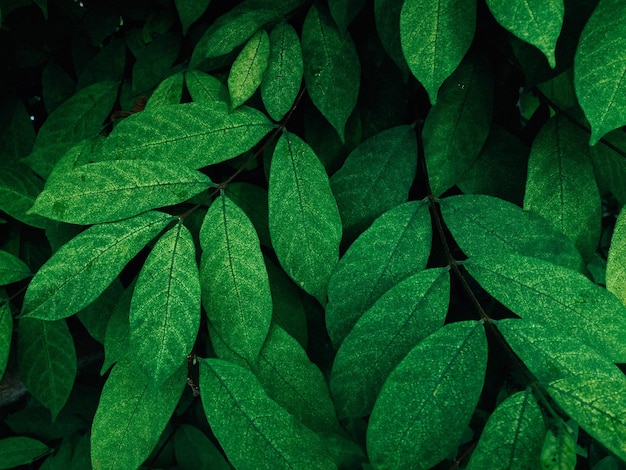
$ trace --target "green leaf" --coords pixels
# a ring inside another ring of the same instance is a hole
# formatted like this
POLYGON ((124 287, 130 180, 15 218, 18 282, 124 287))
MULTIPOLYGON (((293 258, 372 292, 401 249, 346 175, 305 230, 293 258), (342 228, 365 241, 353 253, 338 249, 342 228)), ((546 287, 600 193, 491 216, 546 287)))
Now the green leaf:
POLYGON ((300 40, 297 33, 291 25, 283 21, 272 29, 269 36, 270 44, 270 53, 268 65, 261 86, 261 97, 269 115, 276 121, 280 121, 292 107, 300 89, 303 75, 303 61, 300 40))
POLYGON ((8 165, 13 166, 18 163, 19 159, 29 154, 32 149, 35 138, 35 130, 29 114, 21 100, 14 97, 5 95, 0 106, 0 128, 4 130, 0 136, 0 159, 4 165, 8 165))
POLYGON ((0 210, 20 221, 31 226, 39 228, 45 228, 47 221, 43 218, 36 215, 27 214, 28 209, 30 209, 39 193, 43 190, 43 183, 27 166, 20 163, 15 163, 8 167, 6 166, 0 167, 0 210))
POLYGON ((607 260, 606 271, 606 287, 611 292, 626 306, 626 210, 622 210, 617 219, 612 236, 607 260))
POLYGON ((214 444, 202 431, 195 427, 187 424, 182 424, 176 430, 174 437, 175 452, 176 460, 181 470, 185 469, 190 470, 196 468, 210 468, 216 470, 231 470, 232 467, 228 464, 224 457, 214 444))
MULTIPOLYGON (((57 108, 73 95, 77 89, 77 85, 74 79, 54 60, 50 60, 44 67, 42 71, 41 81, 42 89, 42 96, 46 109, 49 114, 57 108)), ((95 83, 100 80, 96 80, 88 84, 95 83)))
POLYGON ((31 212, 59 221, 77 224, 90 224, 120 220, 154 208, 176 204, 184 201, 212 186, 211 180, 201 173, 176 163, 161 161, 148 161, 119 160, 100 162, 79 166, 48 183, 35 202, 31 212))
POLYGON ((211 325, 226 344, 238 354, 250 361, 255 361, 268 333, 272 315, 272 302, 267 273, 261 252, 258 237, 252 224, 243 211, 222 193, 213 203, 206 214, 200 233, 200 242, 203 250, 201 262, 200 276, 202 291, 202 301, 211 325))
POLYGON ((102 375, 116 362, 125 356, 129 349, 130 324, 129 317, 130 307, 136 283, 134 282, 120 295, 107 324, 104 340, 104 346, 105 356, 100 373, 102 375))
POLYGON ((353 238, 369 226, 373 220, 386 211, 406 201, 415 176, 417 165, 417 143, 413 126, 399 126, 379 133, 360 144, 357 148, 348 155, 343 166, 333 176, 330 181, 337 203, 346 235, 353 238))
POLYGON ((550 428, 545 437, 544 444, 541 453, 541 464, 543 470, 575 470, 577 457, 576 454, 576 441, 573 435, 560 427, 556 435, 550 428))
POLYGON ((260 85, 265 71, 267 67, 270 54, 270 42, 266 30, 259 30, 245 45, 235 60, 231 68, 228 78, 228 84, 231 100, 231 108, 233 109, 238 107, 248 100, 254 93, 260 85))
POLYGON ((152 94, 149 99, 144 108, 149 110, 156 107, 174 105, 180 104, 183 90, 184 74, 180 72, 169 77, 163 81, 161 83, 152 94))
POLYGON ((461 195, 444 198, 440 202, 441 211, 446 225, 461 249, 468 257, 488 256, 494 253, 514 253, 537 258, 575 270, 581 270, 584 265, 582 258, 571 240, 557 230, 544 218, 532 212, 525 211, 511 203, 493 197, 481 195, 461 195))
POLYGON ((76 352, 72 336, 64 320, 54 321, 45 321, 33 318, 22 318, 18 325, 18 334, 17 347, 20 376, 27 389, 36 399, 50 410, 53 422, 65 404, 73 387, 77 369, 77 363, 76 352))
POLYGON ((413 347, 427 336, 443 326, 448 308, 450 292, 450 279, 447 268, 436 268, 423 271, 400 282, 383 294, 373 306, 365 312, 345 339, 338 350, 333 366, 330 382, 331 391, 340 417, 360 417, 369 415, 382 386, 391 372, 413 347))
POLYGON ((10 304, 8 301, 4 301, 0 307, 0 380, 1 380, 7 368, 8 360, 10 354, 11 348, 13 329, 13 321, 10 304))
POLYGON ((524 208, 542 215, 552 224, 555 229, 563 233, 575 242, 584 259, 588 260, 595 251, 599 241, 601 226, 601 201, 585 136, 580 130, 566 118, 557 115, 544 125, 533 143, 528 166, 528 175, 524 200, 524 208))
POLYGON ((137 56, 132 71, 132 85, 130 91, 134 96, 147 94, 166 77, 171 73, 172 66, 179 54, 181 42, 181 38, 179 34, 173 32, 170 32, 156 36, 145 45, 137 56))
POLYGON ((90 336, 100 343, 104 344, 107 326, 121 295, 123 295, 124 289, 121 281, 117 278, 111 284, 97 299, 78 313, 77 317, 88 332, 90 336))
POLYGON ((626 106, 626 84, 624 80, 626 69, 626 24, 622 20, 626 15, 626 4, 620 0, 602 0, 593 12, 581 34, 576 52, 574 68, 574 78, 576 93, 592 129, 590 144, 594 145, 608 132, 626 124, 626 119, 623 111, 626 106))
POLYGON ((35 439, 22 436, 11 437, 0 439, 0 469, 10 469, 22 465, 28 464, 41 457, 47 454, 50 450, 46 444, 35 439))
POLYGON ((190 70, 185 73, 185 83, 191 97, 194 102, 212 102, 217 106, 221 105, 226 109, 228 109, 229 96, 227 87, 218 79, 206 73, 196 70, 190 70))
POLYGON ((330 13, 338 28, 341 34, 345 33, 348 27, 364 6, 366 0, 330 0, 328 3, 330 13))
POLYGON ((402 7, 400 18, 400 36, 403 53, 412 73, 427 91, 430 101, 434 105, 437 101, 438 90, 444 81, 448 78, 461 62, 467 51, 473 39, 476 22, 476 2, 472 0, 405 0, 402 7))
POLYGON ((538 468, 541 449, 546 431, 541 411, 529 387, 526 391, 513 394, 498 406, 489 418, 467 467, 468 470, 482 470, 486 468, 496 470, 500 469, 505 470, 538 468))
POLYGON ((616 198, 621 206, 626 205, 626 160, 623 155, 626 153, 626 133, 619 129, 608 134, 600 141, 600 145, 596 145, 591 148, 592 158, 598 184, 598 186, 607 188, 616 198))
POLYGON ((271 242, 268 223, 268 206, 267 208, 268 195, 267 190, 256 185, 243 182, 234 182, 229 184, 224 190, 227 196, 241 208, 252 222, 259 237, 261 244, 271 248, 271 242))
POLYGON ((487 4, 495 18, 502 26, 519 38, 533 45, 543 52, 552 68, 556 66, 555 52, 556 44, 560 34, 564 15, 564 9, 563 0, 516 0, 512 1, 498 0, 487 0, 487 4))
POLYGON ((359 92, 360 80, 360 63, 354 43, 348 33, 342 36, 339 32, 328 12, 313 5, 306 16, 302 31, 302 48, 304 63, 304 77, 308 93, 313 103, 336 130, 342 142, 345 142, 345 129, 346 123, 356 104, 359 92))
POLYGON ((496 256, 470 258, 462 264, 488 293, 519 316, 533 322, 540 323, 557 330, 568 331, 571 337, 589 345, 616 362, 626 362, 626 344, 623 340, 623 333, 626 329, 626 309, 613 294, 589 280, 584 275, 538 259, 503 253, 496 256))
POLYGON ((396 0, 375 0, 374 5, 374 11, 377 31, 384 49, 403 72, 404 76, 408 75, 408 67, 402 49, 399 29, 401 10, 403 2, 396 0))
POLYGON ((227 108, 220 103, 198 102, 158 108, 134 114, 123 120, 108 137, 104 144, 102 151, 110 159, 128 159, 157 160, 176 163, 194 168, 200 168, 236 157, 250 149, 260 141, 274 126, 263 113, 252 108, 242 107, 229 114, 227 108))
POLYGON ((251 372, 241 367, 223 360, 215 359, 200 360, 200 388, 202 403, 210 426, 234 468, 311 469, 329 469, 336 468, 319 437, 303 425, 268 396, 261 385, 251 372))
POLYGON ((382 294, 404 279, 424 269, 430 254, 432 237, 432 231, 428 206, 422 202, 412 201, 401 205, 383 214, 351 245, 338 264, 330 280, 328 288, 328 304, 326 310, 326 326, 333 345, 337 348, 364 312, 368 310, 382 294))
POLYGON ((151 387, 140 369, 128 359, 117 363, 104 385, 91 430, 91 461, 94 470, 130 468, 137 468, 146 460, 157 443, 179 400, 185 385, 186 367, 182 367, 164 383, 158 387, 151 387))
POLYGON ((175 5, 181 22, 183 35, 186 35, 190 26, 202 16, 210 4, 211 0, 175 0, 175 5))
POLYGON ((437 104, 430 110, 425 121, 423 131, 424 149, 431 191, 437 197, 458 182, 463 174, 476 160, 489 133, 491 122, 493 86, 488 64, 479 59, 463 63, 441 87, 437 104))
POLYGON ((128 262, 174 218, 170 215, 159 212, 151 211, 133 218, 111 223, 92 226, 63 246, 41 267, 32 280, 25 295, 22 316, 48 320, 54 320, 71 316, 94 301, 119 274, 128 262))
POLYGON ((308 144, 292 133, 284 132, 276 145, 271 163, 268 196, 270 233, 275 251, 281 265, 289 275, 303 290, 317 298, 320 303, 325 304, 328 282, 339 256, 339 245, 342 233, 340 215, 330 188, 328 177, 320 161, 308 144))
POLYGON ((25 263, 10 253, 0 250, 0 285, 8 284, 22 280, 32 275, 31 271, 25 263))
POLYGON ((481 322, 465 321, 446 325, 414 347, 388 377, 376 402, 370 418, 367 433, 367 448, 371 463, 376 468, 401 468, 428 469, 441 461, 457 448, 463 432, 469 423, 483 386, 487 361, 487 339, 481 322))
POLYGON ((130 310, 130 348, 151 385, 156 386, 160 385, 180 367, 185 364, 186 358, 193 348, 200 323, 200 284, 194 244, 190 232, 180 223, 165 233, 154 246, 139 275, 132 299, 130 310))

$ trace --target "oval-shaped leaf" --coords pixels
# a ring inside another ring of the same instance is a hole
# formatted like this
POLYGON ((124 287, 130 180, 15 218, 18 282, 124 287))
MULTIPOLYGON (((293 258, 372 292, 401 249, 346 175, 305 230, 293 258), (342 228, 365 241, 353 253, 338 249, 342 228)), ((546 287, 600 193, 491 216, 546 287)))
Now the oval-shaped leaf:
POLYGON ((347 32, 342 36, 327 11, 313 4, 306 17, 302 31, 302 48, 304 63, 304 77, 308 93, 313 103, 336 130, 343 143, 345 140, 345 125, 356 104, 358 96, 360 83, 360 64, 354 43, 347 32))
POLYGON ((626 4, 620 0, 603 0, 597 6, 582 32, 576 53, 574 68, 574 80, 577 97, 584 112, 591 125, 592 130, 590 144, 594 145, 608 132, 626 124, 626 118, 623 111, 626 106, 626 82, 623 77, 626 72, 626 23, 622 20, 626 15, 626 4))
POLYGON ((339 248, 342 232, 340 215, 330 188, 328 177, 321 163, 311 148, 296 135, 284 132, 277 144, 271 162, 268 196, 270 233, 273 245, 281 265, 289 275, 303 290, 317 298, 320 303, 325 304, 328 282, 339 256, 339 248))
POLYGON ((0 469, 9 469, 28 464, 37 459, 47 454, 50 450, 46 444, 38 440, 23 436, 0 439, 0 469))
POLYGON ((200 322, 200 284, 194 244, 190 232, 179 222, 161 237, 154 246, 139 275, 132 299, 130 310, 130 346, 150 385, 157 386, 161 384, 185 363, 186 357, 191 351, 194 345, 200 322))
POLYGON ((250 38, 235 60, 231 68, 228 78, 228 84, 231 100, 231 109, 237 108, 250 98, 260 85, 265 71, 267 67, 270 54, 270 41, 267 32, 261 29, 250 38))
POLYGON ((184 201, 212 186, 211 180, 202 173, 173 162, 150 161, 118 160, 100 162, 79 166, 50 182, 36 200, 31 212, 62 222, 78 224, 92 224, 120 220, 154 208, 173 205, 184 201))
POLYGON ((375 135, 362 143, 348 155, 343 166, 331 177, 331 187, 336 198, 345 233, 349 237, 355 237, 370 225, 372 221, 386 211, 407 200, 409 191, 414 179, 417 165, 417 143, 413 126, 398 126, 375 135))
POLYGON ((606 287, 611 292, 626 306, 626 210, 622 210, 619 215, 615 224, 607 259, 606 272, 606 287))
POLYGON ((377 468, 399 468, 428 469, 441 461, 457 448, 463 432, 469 423, 483 386, 487 361, 487 339, 481 322, 470 321, 449 324, 443 327, 414 347, 388 377, 376 402, 370 418, 367 433, 367 448, 371 463, 377 468))
POLYGON ((450 291, 450 281, 448 268, 437 268, 423 271, 404 280, 387 291, 359 320, 343 342, 336 355, 330 380, 331 391, 340 417, 361 417, 369 414, 384 382, 392 371, 411 349, 427 336, 443 326, 448 307, 450 291))
POLYGON ((22 314, 26 316, 48 320, 54 320, 71 316, 94 301, 119 274, 127 263, 174 218, 170 215, 159 212, 151 211, 133 218, 106 224, 94 225, 78 235, 62 247, 41 267, 32 280, 25 295, 22 314))
POLYGON ((408 69, 406 61, 403 54, 401 43, 399 26, 400 20, 401 10, 403 2, 396 0, 375 0, 374 5, 374 11, 377 31, 383 47, 387 53, 393 60, 406 77, 408 74, 408 69))
POLYGON ((144 110, 149 110, 153 108, 164 106, 175 105, 180 104, 183 90, 184 76, 182 71, 163 80, 152 94, 145 106, 144 110))
POLYGON ((11 308, 8 301, 1 301, 4 302, 0 306, 0 381, 2 378, 6 369, 11 348, 13 328, 13 319, 11 313, 11 308))
POLYGON ((54 321, 45 321, 33 318, 22 318, 18 325, 18 365, 21 379, 29 392, 40 402, 50 410, 53 422, 65 404, 73 387, 77 369, 77 363, 76 352, 72 336, 64 320, 54 321))
POLYGON ((472 0, 405 0, 402 7, 400 18, 400 33, 402 50, 412 73, 427 91, 431 103, 436 104, 439 87, 458 66, 465 55, 473 39, 476 22, 476 2, 472 0))
POLYGON ((25 165, 20 163, 16 163, 8 167, 0 167, 0 210, 20 221, 31 226, 39 228, 45 228, 47 222, 43 217, 26 213, 32 206, 36 198, 43 189, 43 182, 34 174, 32 170, 25 165))
POLYGON ((31 271, 25 263, 15 256, 5 251, 0 250, 0 285, 8 284, 22 280, 32 275, 31 271))
POLYGON ((271 241, 269 233, 268 216, 268 195, 267 190, 257 185, 243 182, 232 182, 223 190, 226 194, 238 207, 242 209, 253 224, 258 235, 261 244, 271 248, 271 241))
POLYGON ((261 252, 258 237, 252 224, 243 211, 222 193, 213 203, 206 214, 200 233, 200 242, 203 250, 200 273, 203 303, 210 323, 220 337, 233 351, 252 362, 256 359, 268 333, 272 315, 272 302, 267 273, 261 252))
POLYGON ((185 83, 191 97, 194 102, 214 102, 228 108, 229 95, 227 87, 219 80, 213 76, 197 70, 190 70, 185 73, 185 83))
POLYGON ((412 201, 401 205, 383 214, 351 245, 338 264, 330 280, 328 290, 328 304, 326 310, 326 326, 333 345, 337 348, 364 312, 370 308, 382 294, 404 279, 424 269, 430 254, 432 238, 432 230, 428 206, 422 202, 412 201))
POLYGON ((244 368, 220 359, 200 360, 200 391, 204 410, 211 428, 230 461, 236 468, 309 469, 332 469, 336 467, 319 437, 303 425, 268 396, 259 382, 251 372, 244 368))

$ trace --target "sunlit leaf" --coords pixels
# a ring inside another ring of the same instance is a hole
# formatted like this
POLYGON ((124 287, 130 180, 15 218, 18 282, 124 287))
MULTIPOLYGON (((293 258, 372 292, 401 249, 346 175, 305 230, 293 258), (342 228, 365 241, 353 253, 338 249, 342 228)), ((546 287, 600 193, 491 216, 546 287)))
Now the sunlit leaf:
POLYGON ((10 253, 0 250, 0 285, 9 284, 26 278, 32 275, 31 271, 23 261, 10 253))
POLYGON ((42 442, 32 438, 23 436, 17 436, 0 439, 0 469, 10 469, 22 465, 28 464, 37 459, 47 454, 50 450, 47 445, 42 442))
POLYGON ((149 110, 156 107, 174 105, 179 104, 181 100, 183 89, 184 76, 182 72, 173 75, 164 80, 156 89, 152 94, 146 104, 144 109, 149 110))
POLYGON ((270 54, 270 41, 266 30, 259 30, 249 40, 239 54, 232 65, 228 79, 228 84, 231 100, 231 106, 233 109, 238 107, 250 98, 260 85, 265 71, 267 67, 270 54))
POLYGON ((267 190, 256 185, 243 182, 232 182, 224 189, 227 195, 238 207, 242 209, 253 224, 258 235, 261 244, 271 248, 271 242, 268 223, 268 209, 267 205, 268 195, 267 190))

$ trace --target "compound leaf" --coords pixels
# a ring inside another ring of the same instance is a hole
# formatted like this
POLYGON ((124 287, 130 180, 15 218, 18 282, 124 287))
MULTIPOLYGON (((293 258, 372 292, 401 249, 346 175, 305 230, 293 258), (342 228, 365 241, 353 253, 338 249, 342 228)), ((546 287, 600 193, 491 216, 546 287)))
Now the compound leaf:
POLYGON ((8 284, 22 280, 32 275, 31 271, 25 263, 13 255, 5 251, 0 250, 0 285, 8 284))
POLYGON ((235 60, 231 68, 228 78, 228 88, 230 93, 232 109, 237 108, 250 98, 260 85, 265 71, 267 67, 270 54, 270 41, 266 30, 258 30, 248 41, 235 60))
POLYGON ((21 436, 0 439, 0 469, 9 469, 28 464, 41 457, 47 454, 50 450, 47 445, 40 441, 29 437, 21 436))

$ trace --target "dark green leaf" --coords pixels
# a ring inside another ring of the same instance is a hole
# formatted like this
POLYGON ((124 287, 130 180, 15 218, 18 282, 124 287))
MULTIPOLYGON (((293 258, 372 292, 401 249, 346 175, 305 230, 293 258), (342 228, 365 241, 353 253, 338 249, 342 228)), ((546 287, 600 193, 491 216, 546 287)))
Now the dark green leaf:
POLYGON ((124 79, 124 71, 126 64, 126 55, 127 51, 123 39, 117 39, 102 47, 99 51, 85 66, 81 71, 77 87, 81 89, 101 81, 108 80, 118 83, 124 79))
POLYGON ((370 417, 367 433, 367 448, 371 463, 377 468, 402 468, 427 469, 438 463, 456 449, 463 432, 469 423, 482 389, 487 362, 487 339, 481 322, 467 321, 446 325, 417 345, 392 372, 384 384, 370 417))
POLYGON ((77 85, 74 79, 54 60, 50 60, 43 69, 41 78, 42 82, 42 92, 44 104, 48 113, 52 113, 56 109, 74 94, 77 89, 77 85))
POLYGON ((365 4, 365 0, 330 0, 328 4, 332 17, 338 27, 339 31, 344 34, 350 24, 358 14, 365 4))
POLYGON ((104 346, 105 356, 101 370, 101 376, 116 362, 122 358, 128 353, 129 347, 130 325, 129 317, 130 307, 134 290, 135 283, 133 283, 120 295, 114 309, 108 322, 104 340, 104 346))
POLYGON ((605 186, 615 197, 621 206, 626 205, 626 158, 623 157, 626 152, 626 133, 619 129, 608 134, 595 146, 591 148, 591 153, 597 180, 600 187, 605 186))
POLYGON ((192 470, 202 468, 210 468, 213 470, 229 470, 232 468, 227 462, 215 445, 202 431, 195 427, 187 424, 183 424, 177 428, 174 438, 176 459, 180 470, 192 470))
POLYGON ((0 439, 0 469, 10 469, 18 466, 27 464, 47 454, 50 450, 46 444, 35 439, 27 437, 19 436, 0 439))
POLYGON ((180 72, 169 77, 162 82, 161 83, 152 94, 149 99, 144 108, 149 110, 156 107, 174 105, 180 104, 183 90, 184 74, 180 72))
POLYGON ((268 206, 267 208, 268 195, 267 190, 258 186, 249 183, 239 182, 229 183, 225 190, 226 195, 241 208, 252 222, 259 237, 261 244, 271 248, 271 242, 268 223, 268 206))
POLYGON ((399 0, 375 0, 374 7, 376 26, 382 45, 387 53, 404 73, 407 74, 408 70, 407 64, 403 54, 399 27, 401 10, 403 2, 399 0))
POLYGON ((622 210, 617 219, 612 236, 608 256, 606 268, 606 287, 611 292, 626 306, 626 210, 622 210))
POLYGON ((9 355, 11 350, 13 327, 13 321, 10 304, 8 301, 4 301, 0 307, 0 379, 1 381, 7 367, 9 355))
POLYGON ((18 98, 4 96, 2 105, 0 105, 0 129, 4 129, 0 137, 0 158, 3 164, 12 166, 16 164, 19 159, 29 154, 32 149, 35 138, 34 126, 24 105, 18 98))
POLYGON ((170 215, 153 211, 128 219, 117 222, 92 226, 59 249, 38 271, 29 286, 24 299, 23 314, 33 318, 52 320, 60 319, 73 315, 95 300, 118 275, 126 264, 174 218, 170 215))
POLYGON ((85 308, 78 312, 77 317, 93 339, 104 345, 107 326, 120 297, 124 291, 121 281, 117 278, 111 284, 96 300, 85 308))
POLYGON ((9 284, 26 278, 32 275, 31 271, 25 263, 13 255, 5 251, 0 250, 0 285, 9 284))
POLYGON ((36 198, 43 189, 43 182, 25 165, 19 163, 15 163, 9 167, 0 167, 0 209, 9 215, 22 222, 38 228, 45 228, 47 221, 43 218, 36 215, 27 214, 28 209, 32 207, 36 198))
POLYGON ((296 135, 284 132, 277 144, 272 158, 269 182, 269 228, 274 248, 281 265, 290 276, 303 290, 317 298, 320 303, 325 304, 328 282, 339 256, 339 244, 341 240, 341 221, 338 209, 330 188, 328 177, 321 163, 310 147, 296 135))
POLYGON ((265 71, 267 67, 270 54, 270 43, 268 35, 265 30, 260 30, 253 35, 243 48, 235 60, 231 68, 228 78, 228 86, 231 99, 231 108, 233 109, 238 107, 248 100, 254 93, 260 85, 265 71))
POLYGON ((203 15, 209 5, 211 0, 175 0, 176 8, 181 22, 183 35, 186 35, 189 27, 203 15))
POLYGON ((190 70, 185 73, 185 83, 191 97, 194 102, 212 102, 218 105, 218 103, 227 109, 228 107, 229 96, 227 87, 221 81, 214 77, 203 72, 195 70, 190 70))
POLYGON ((146 94, 164 78, 171 73, 172 65, 179 54, 181 39, 179 34, 171 32, 156 37, 143 48, 137 58, 132 71, 132 86, 131 88, 133 95, 146 94))

